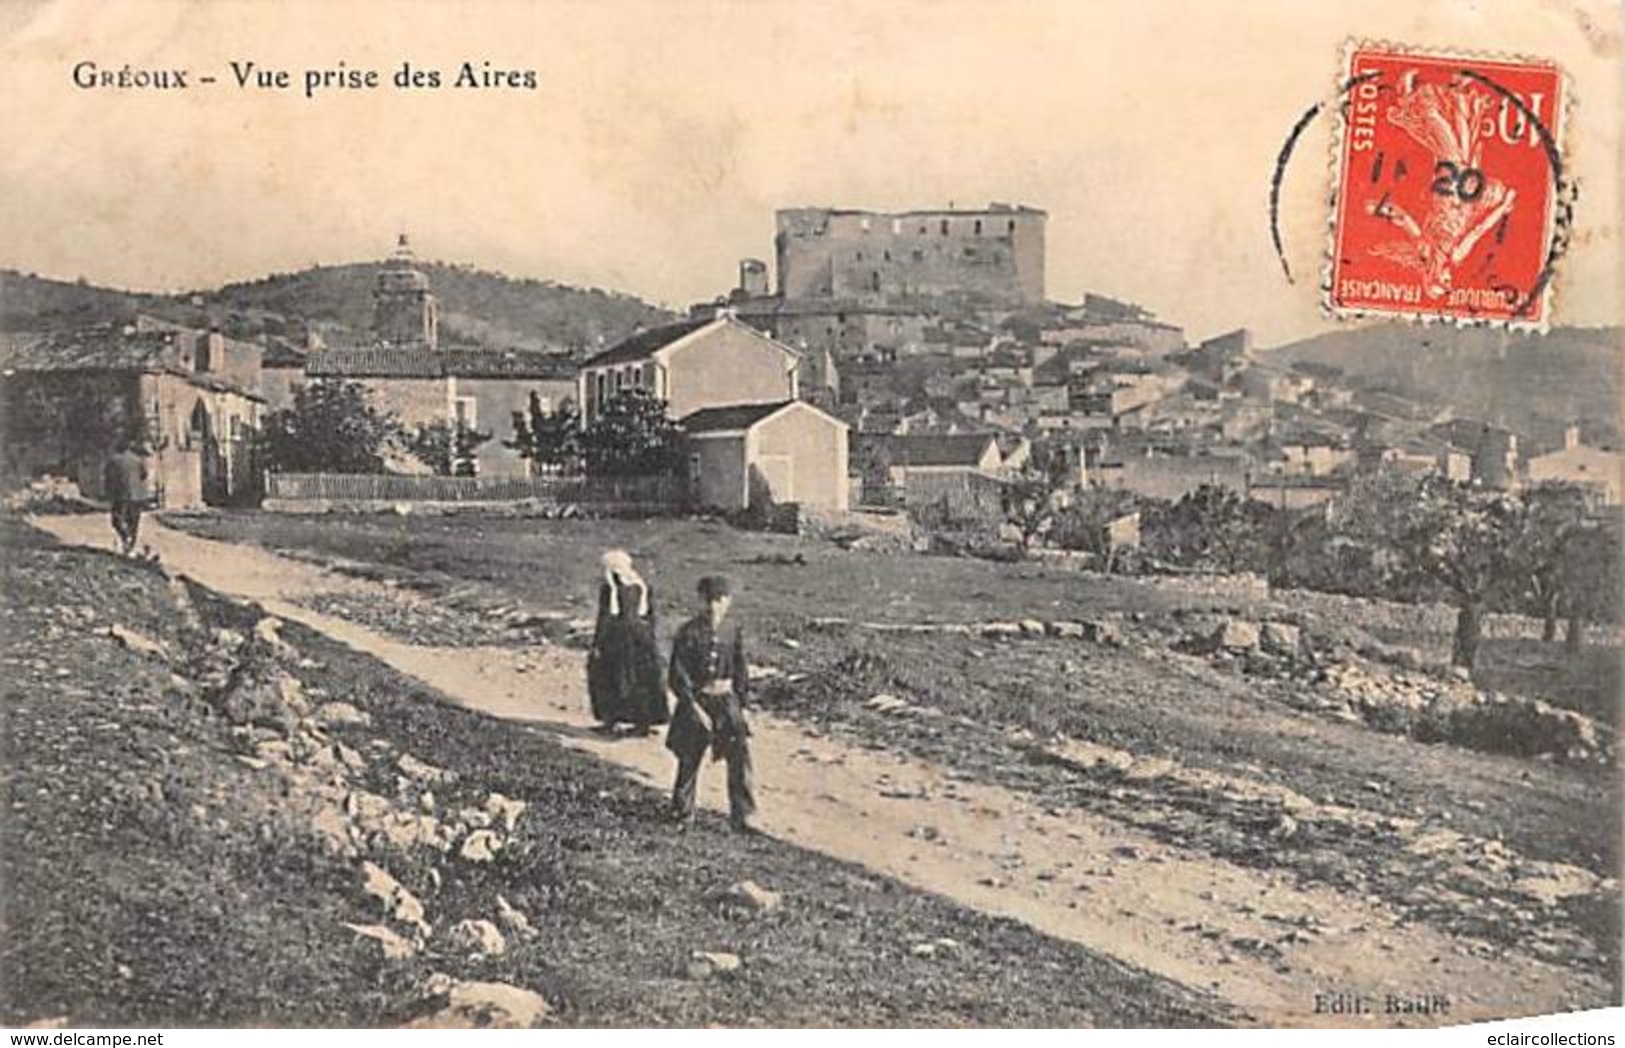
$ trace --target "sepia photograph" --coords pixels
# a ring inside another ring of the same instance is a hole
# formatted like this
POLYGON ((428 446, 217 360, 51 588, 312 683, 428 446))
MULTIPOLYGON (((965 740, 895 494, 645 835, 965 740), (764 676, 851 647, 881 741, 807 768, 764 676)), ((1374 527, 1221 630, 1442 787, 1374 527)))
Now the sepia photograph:
POLYGON ((18 1045, 184 1045, 189 1030, 519 1029, 1177 1029, 1482 1029, 1494 1044, 1613 1045, 1622 1002, 1620 722, 1625 568, 1625 10, 1611 0, 1194 0, 536 0, 0 0, 0 1024, 18 1045))

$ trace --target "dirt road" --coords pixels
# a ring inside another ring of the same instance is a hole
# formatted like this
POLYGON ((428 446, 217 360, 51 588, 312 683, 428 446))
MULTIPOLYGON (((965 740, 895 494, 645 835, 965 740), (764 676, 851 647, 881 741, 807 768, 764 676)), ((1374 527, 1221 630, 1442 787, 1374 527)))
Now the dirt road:
MULTIPOLYGON (((1304 887, 1268 870, 1238 865, 1165 844, 1115 821, 1087 813, 1046 811, 1020 793, 965 781, 947 768, 837 741, 790 721, 760 713, 753 718, 764 831, 992 914, 1009 917, 1185 985, 1211 990, 1260 1023, 1295 1026, 1436 1025, 1570 1010, 1608 999, 1608 990, 1597 978, 1514 953, 1488 957, 1475 944, 1405 920, 1376 899, 1320 887, 1304 887)), ((260 550, 190 537, 151 522, 146 539, 168 567, 222 592, 261 602, 273 613, 311 626, 437 688, 455 702, 539 730, 557 731, 566 743, 620 766, 636 778, 664 788, 672 769, 670 757, 656 740, 605 740, 589 736, 583 655, 567 648, 421 648, 292 603, 320 592, 370 592, 409 602, 416 598, 260 550)), ((40 518, 36 523, 66 543, 109 548, 111 534, 102 516, 40 518)), ((720 768, 702 782, 702 803, 723 806, 720 768)))

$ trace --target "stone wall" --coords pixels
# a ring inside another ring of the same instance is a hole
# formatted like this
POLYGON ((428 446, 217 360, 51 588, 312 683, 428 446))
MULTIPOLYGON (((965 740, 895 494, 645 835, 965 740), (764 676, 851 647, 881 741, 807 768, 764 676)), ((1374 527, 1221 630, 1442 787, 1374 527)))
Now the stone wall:
POLYGON ((1036 303, 1044 300, 1044 213, 1031 210, 945 211, 888 214, 811 208, 780 211, 776 241, 780 294, 787 299, 844 299, 872 303, 961 294, 1012 305, 1036 303))

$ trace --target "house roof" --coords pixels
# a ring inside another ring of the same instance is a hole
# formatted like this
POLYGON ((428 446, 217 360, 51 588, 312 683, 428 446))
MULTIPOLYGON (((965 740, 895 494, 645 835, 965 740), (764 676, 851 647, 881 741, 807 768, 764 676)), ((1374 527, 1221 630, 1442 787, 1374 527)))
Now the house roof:
POLYGON ((681 338, 719 321, 718 317, 707 317, 664 325, 638 332, 586 360, 581 366, 588 367, 634 362, 643 360, 681 338))
POLYGON ((997 449, 997 438, 991 433, 945 435, 893 435, 885 438, 895 465, 918 466, 978 466, 990 443, 997 449))
POLYGON ((233 393, 257 400, 263 399, 258 393, 221 375, 194 372, 166 358, 174 346, 174 332, 161 330, 131 331, 109 325, 70 331, 0 333, 0 370, 35 372, 107 372, 129 374, 170 374, 199 388, 233 393))
POLYGON ((67 371, 90 370, 130 372, 163 371, 162 355, 172 344, 171 336, 157 331, 124 333, 115 328, 99 327, 71 332, 16 332, 0 333, 0 367, 15 370, 40 371, 67 371))
POLYGON ((408 348, 372 346, 332 348, 311 352, 306 359, 306 373, 313 377, 480 378, 573 379, 576 366, 568 358, 557 354, 479 350, 408 348))
POLYGON ((769 403, 732 405, 702 409, 685 416, 678 424, 689 434, 742 431, 796 402, 792 401, 778 401, 769 403))
POLYGON ((303 368, 310 351, 304 347, 278 336, 270 336, 265 339, 262 357, 262 368, 303 368))

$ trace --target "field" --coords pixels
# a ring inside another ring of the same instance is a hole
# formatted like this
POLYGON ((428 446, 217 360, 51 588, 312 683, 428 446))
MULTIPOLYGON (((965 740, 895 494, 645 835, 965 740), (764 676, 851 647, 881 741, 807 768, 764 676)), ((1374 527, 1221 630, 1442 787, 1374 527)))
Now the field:
MULTIPOLYGON (((154 525, 151 537, 170 569, 283 606, 303 691, 350 701, 372 718, 366 737, 341 734, 353 753, 410 754, 533 806, 501 862, 471 868, 422 849, 387 849, 395 873, 433 910, 436 934, 411 958, 384 964, 339 922, 358 920, 353 856, 286 842, 295 830, 216 821, 214 796, 237 796, 232 809, 276 808, 240 765, 241 737, 192 706, 173 710, 163 672, 118 690, 122 651, 85 626, 99 613, 167 638, 161 573, 12 535, 7 634, 26 673, 8 696, 8 747, 14 760, 9 882, 29 885, 6 924, 95 929, 81 958, 23 947, 26 995, 8 998, 8 1015, 182 1016, 218 1022, 398 1022, 419 1015, 435 971, 536 989, 566 1024, 1085 1024, 1316 1022, 1312 995, 1333 978, 1440 991, 1477 1017, 1594 1007, 1618 999, 1618 783, 1613 773, 1612 710, 1583 672, 1616 671, 1618 653, 1595 635, 1584 666, 1561 673, 1562 647, 1533 640, 1526 620, 1492 620, 1486 677, 1513 694, 1468 707, 1509 720, 1442 742, 1415 709, 1421 695, 1484 696, 1432 663, 1448 642, 1449 612, 1267 591, 1244 580, 1134 580, 1047 566, 848 550, 826 541, 747 533, 704 521, 546 521, 504 517, 307 517, 233 513, 170 518, 171 528, 232 543, 224 547, 154 525), (722 570, 737 579, 756 685, 766 839, 675 833, 657 817, 670 760, 657 745, 612 744, 586 734, 580 658, 604 548, 630 548, 655 588, 664 639, 686 613, 695 579, 722 570), (499 891, 536 929, 499 957, 471 958, 441 938, 455 918, 490 912, 499 891), (51 836, 87 795, 53 790, 63 767, 105 767, 123 807, 82 838, 51 836), (281 975, 221 984, 201 1007, 181 992, 201 969, 168 969, 198 942, 281 975), (1301 637, 1293 657, 1212 647, 1207 637, 1251 624, 1301 637), (743 876, 784 894, 784 909, 744 920, 715 893, 743 876), (745 959, 742 972, 705 981, 683 973, 689 949, 725 950, 745 959), (133 783, 103 749, 116 724, 145 754, 133 783), (106 938, 130 906, 149 917, 139 940, 106 938), (1394 701, 1342 700, 1350 672, 1394 701), (85 861, 110 840, 144 870, 85 861), (1527 716, 1560 741, 1523 753, 1527 716), (339 961, 300 976, 299 950, 339 961), (47 874, 79 867, 88 892, 47 874), (154 901, 145 882, 188 885, 154 901)), ((370 760, 349 787, 385 807, 411 802, 370 760)), ((41 521, 68 542, 102 544, 105 523, 92 517, 41 521)), ((246 630, 255 613, 209 596, 200 603, 246 630)), ((439 813, 480 796, 446 786, 439 813)), ((338 822, 364 820, 368 807, 345 800, 338 822)))
MULTIPOLYGON (((303 779, 277 779, 244 741, 265 729, 234 724, 207 701, 189 628, 163 573, 94 551, 57 549, 29 530, 4 522, 4 696, 4 969, 0 1023, 65 1022, 75 1025, 376 1025, 411 1021, 433 1006, 433 975, 523 985, 548 999, 552 1021, 569 1025, 852 1024, 898 1025, 1215 1024, 1227 1019, 1223 1004, 1088 952, 769 838, 740 839, 715 831, 676 834, 660 817, 660 796, 539 734, 444 704, 435 693, 318 634, 290 624, 282 635, 294 653, 277 663, 312 696, 342 696, 371 722, 329 732, 366 759, 348 787, 360 796, 390 793, 392 763, 405 754, 457 777, 437 790, 441 811, 476 803, 489 790, 530 801, 499 861, 474 865, 423 847, 368 852, 422 900, 437 930, 419 954, 391 961, 344 925, 375 921, 357 874, 360 858, 311 835, 296 817, 303 779), (499 894, 529 921, 500 956, 473 957, 443 936, 456 918, 491 916, 499 894), (754 918, 718 905, 717 890, 747 877, 782 895, 782 908, 754 918), (684 974, 694 949, 730 952, 744 961, 735 975, 699 980, 684 974), (110 636, 115 627, 173 653, 159 658, 110 636), (928 958, 914 948, 944 938, 960 947, 928 958)), ((205 634, 253 630, 259 611, 193 590, 205 634)))
MULTIPOLYGON (((1548 760, 1422 741, 1307 709, 1314 687, 1298 678, 1250 673, 1185 652, 1184 638, 1219 617, 1289 618, 1319 642, 1403 644, 1436 661, 1448 650, 1451 612, 1292 593, 1268 595, 1076 573, 1063 567, 850 551, 809 539, 746 533, 706 522, 544 521, 495 517, 305 517, 241 514, 178 521, 196 533, 295 552, 444 601, 473 589, 527 609, 590 615, 599 552, 614 545, 630 548, 656 589, 665 634, 674 628, 698 576, 722 570, 742 584, 736 605, 757 643, 752 656, 800 683, 765 689, 762 701, 774 709, 858 740, 928 757, 982 779, 1035 793, 1051 804, 1099 811, 1230 860, 1279 868, 1302 880, 1371 892, 1411 915, 1507 942, 1554 927, 1582 935, 1597 952, 1587 964, 1617 972, 1617 906, 1571 901, 1554 910, 1488 899, 1447 909, 1418 887, 1442 875, 1437 863, 1418 859, 1408 838, 1372 839, 1329 822, 1324 833, 1283 846, 1263 831, 1273 816, 1255 806, 1159 787, 1126 802, 1119 777, 1034 757, 1034 740, 1068 739, 1270 788, 1289 788, 1319 804, 1497 841, 1529 860, 1564 863, 1606 878, 1619 866, 1619 784, 1609 762, 1548 760), (1049 637, 1010 642, 972 635, 878 630, 864 626, 1031 619, 1112 622, 1120 643, 1082 644, 1049 637), (891 717, 864 704, 884 692, 941 714, 928 720, 891 717)), ((1479 683, 1590 713, 1611 733, 1618 680, 1618 647, 1594 643, 1577 663, 1530 636, 1534 623, 1510 619, 1492 622, 1479 683)))

